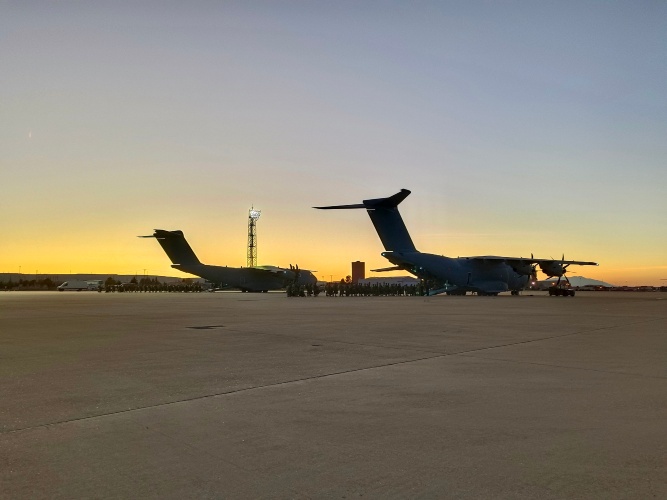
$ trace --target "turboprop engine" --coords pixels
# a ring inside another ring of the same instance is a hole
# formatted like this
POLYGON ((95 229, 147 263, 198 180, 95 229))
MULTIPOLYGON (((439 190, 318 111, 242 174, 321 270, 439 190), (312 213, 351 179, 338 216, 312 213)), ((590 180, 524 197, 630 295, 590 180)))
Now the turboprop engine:
POLYGON ((570 264, 564 264, 564 255, 561 261, 554 260, 550 261, 543 261, 539 264, 541 269, 543 273, 550 277, 555 276, 561 277, 565 275, 567 268, 570 264))
POLYGON ((516 273, 523 276, 531 276, 534 274, 536 265, 529 262, 525 262, 519 261, 521 262, 517 262, 511 263, 511 266, 516 273))

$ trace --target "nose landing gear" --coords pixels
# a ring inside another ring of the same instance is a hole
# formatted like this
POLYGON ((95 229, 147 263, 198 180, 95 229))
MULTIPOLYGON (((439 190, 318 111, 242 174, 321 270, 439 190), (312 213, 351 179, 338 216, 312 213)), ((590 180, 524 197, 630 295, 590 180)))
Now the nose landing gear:
POLYGON ((550 296, 568 296, 575 297, 575 291, 570 288, 565 288, 561 284, 561 278, 565 278, 565 282, 567 283, 568 287, 571 287, 571 285, 568 278, 564 274, 559 277, 555 285, 549 288, 548 292, 550 296))

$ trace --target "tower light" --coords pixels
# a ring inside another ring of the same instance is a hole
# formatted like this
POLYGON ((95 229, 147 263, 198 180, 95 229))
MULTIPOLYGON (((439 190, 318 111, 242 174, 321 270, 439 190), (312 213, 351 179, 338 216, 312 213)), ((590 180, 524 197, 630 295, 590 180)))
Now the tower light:
POLYGON ((249 211, 248 222, 248 235, 247 258, 247 267, 251 268, 257 266, 257 246, 256 223, 261 214, 261 211, 255 210, 253 206, 249 211))

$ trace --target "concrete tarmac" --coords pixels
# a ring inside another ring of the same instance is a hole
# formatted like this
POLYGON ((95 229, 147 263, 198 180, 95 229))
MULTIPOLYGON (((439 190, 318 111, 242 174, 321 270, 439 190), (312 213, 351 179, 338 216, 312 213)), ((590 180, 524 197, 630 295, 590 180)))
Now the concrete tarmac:
POLYGON ((0 292, 0 498, 510 498, 667 498, 667 293, 589 292, 570 298, 535 295, 487 297, 286 298, 284 294, 132 294, 0 292))

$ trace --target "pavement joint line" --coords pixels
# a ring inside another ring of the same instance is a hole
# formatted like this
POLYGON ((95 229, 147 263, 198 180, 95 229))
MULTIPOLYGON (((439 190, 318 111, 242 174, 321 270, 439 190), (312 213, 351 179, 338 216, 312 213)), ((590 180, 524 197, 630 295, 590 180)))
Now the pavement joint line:
POLYGON ((474 353, 504 347, 508 347, 536 342, 542 340, 548 340, 583 334, 591 333, 618 328, 620 326, 624 327, 666 319, 667 317, 658 317, 621 325, 615 325, 602 327, 546 337, 539 339, 528 340, 496 346, 486 347, 467 351, 463 351, 453 354, 458 356, 514 363, 527 364, 579 370, 621 375, 643 378, 660 379, 665 379, 667 377, 646 375, 631 373, 606 370, 600 370, 589 368, 566 366, 526 361, 512 360, 471 355, 474 353))
POLYGON ((412 346, 397 347, 378 344, 373 344, 358 342, 344 341, 332 339, 323 339, 316 337, 307 337, 305 338, 288 334, 281 334, 270 332, 255 331, 254 334, 293 338, 311 341, 337 343, 350 345, 402 350, 429 353, 442 356, 459 355, 486 350, 525 344, 583 334, 591 333, 623 327, 646 323, 663 319, 667 319, 667 317, 657 317, 620 325, 617 324, 613 325, 581 330, 567 333, 501 344, 454 352, 445 352, 412 346))
POLYGON ((174 404, 184 403, 247 392, 314 380, 352 373, 359 372, 392 366, 448 356, 448 354, 425 357, 417 359, 405 360, 379 365, 334 372, 273 383, 243 388, 227 391, 160 403, 150 405, 98 414, 40 424, 27 427, 0 431, 0 435, 4 435, 33 430, 39 428, 48 428, 54 426, 70 423, 124 414, 132 412, 152 409, 167 406, 174 404))
POLYGON ((542 341, 562 338, 566 337, 586 334, 615 329, 621 327, 625 327, 667 319, 667 317, 658 317, 621 325, 617 324, 613 325, 586 329, 573 332, 548 336, 539 338, 520 341, 493 346, 491 346, 458 352, 452 354, 463 354, 499 348, 532 343, 542 341))
MULTIPOLYGON (((507 347, 590 333, 639 324, 665 319, 665 317, 659 317, 622 325, 615 325, 584 330, 534 339, 450 353, 442 353, 415 359, 398 361, 390 363, 329 373, 274 383, 244 388, 199 396, 123 410, 40 424, 27 427, 0 431, 0 435, 6 435, 33 430, 39 428, 47 428, 64 424, 118 415, 168 406, 174 404, 184 403, 264 389, 348 374, 407 364, 446 357, 457 356, 479 359, 486 359, 486 358, 464 355, 498 348, 507 347)), ((605 372, 610 373, 636 377, 641 375, 612 372, 605 372)), ((575 367, 566 367, 570 369, 580 369, 575 367)))
POLYGON ((656 379, 661 380, 667 380, 666 376, 647 375, 636 373, 597 369, 574 366, 562 365, 540 362, 535 362, 498 358, 483 356, 476 356, 473 354, 462 353, 457 356, 472 358, 475 359, 510 363, 519 364, 523 364, 555 368, 575 370, 618 375, 640 378, 656 379))

